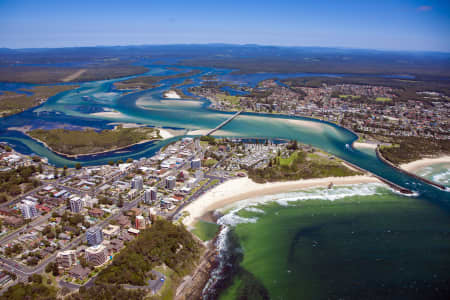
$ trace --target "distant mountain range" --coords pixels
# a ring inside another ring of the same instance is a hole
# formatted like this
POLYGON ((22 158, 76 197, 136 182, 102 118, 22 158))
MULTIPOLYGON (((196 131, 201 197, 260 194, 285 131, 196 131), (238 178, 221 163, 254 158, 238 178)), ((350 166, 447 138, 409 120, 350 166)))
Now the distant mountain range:
POLYGON ((175 44, 171 45, 104 46, 88 47, 15 49, 0 48, 0 66, 10 65, 39 64, 54 64, 78 62, 86 63, 112 61, 110 60, 131 61, 149 59, 155 62, 177 64, 220 67, 238 69, 242 72, 316 72, 372 74, 376 73, 391 74, 407 74, 446 77, 450 76, 450 53, 430 52, 383 51, 379 50, 312 47, 288 47, 253 45, 209 44, 175 44))

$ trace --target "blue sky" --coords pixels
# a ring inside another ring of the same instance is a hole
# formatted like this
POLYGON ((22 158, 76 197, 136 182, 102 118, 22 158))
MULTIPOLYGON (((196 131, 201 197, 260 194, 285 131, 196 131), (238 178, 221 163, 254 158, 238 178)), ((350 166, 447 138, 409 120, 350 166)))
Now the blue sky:
POLYGON ((319 46, 403 50, 426 50, 450 52, 450 0, 379 0, 375 1, 325 0, 298 1, 290 0, 266 1, 240 0, 214 1, 178 0, 156 1, 111 0, 107 1, 31 0, 0 0, 0 47, 18 48, 33 47, 58 47, 77 46, 149 44, 200 43, 222 43, 279 45, 294 46, 319 46))

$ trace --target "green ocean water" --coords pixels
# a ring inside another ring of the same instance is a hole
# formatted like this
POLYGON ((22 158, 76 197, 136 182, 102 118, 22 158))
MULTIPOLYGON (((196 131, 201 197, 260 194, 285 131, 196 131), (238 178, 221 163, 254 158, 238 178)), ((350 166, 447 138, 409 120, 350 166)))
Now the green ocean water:
POLYGON ((399 299, 447 299, 450 294, 450 221, 448 213, 423 200, 399 195, 380 185, 371 184, 296 192, 241 202, 219 221, 225 224, 232 224, 231 236, 236 241, 232 248, 235 252, 233 274, 227 288, 220 293, 219 299, 399 299))

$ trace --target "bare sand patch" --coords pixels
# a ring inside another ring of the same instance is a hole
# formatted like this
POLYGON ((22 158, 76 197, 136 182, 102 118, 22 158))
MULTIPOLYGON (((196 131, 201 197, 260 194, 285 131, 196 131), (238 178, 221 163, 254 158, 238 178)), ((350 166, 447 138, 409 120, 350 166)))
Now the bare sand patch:
POLYGON ((67 76, 61 80, 64 82, 68 82, 74 80, 83 74, 88 70, 85 69, 81 69, 72 74, 67 76))
POLYGON ((374 143, 368 143, 358 142, 354 142, 353 145, 354 148, 359 148, 374 149, 374 150, 376 149, 378 145, 374 143))

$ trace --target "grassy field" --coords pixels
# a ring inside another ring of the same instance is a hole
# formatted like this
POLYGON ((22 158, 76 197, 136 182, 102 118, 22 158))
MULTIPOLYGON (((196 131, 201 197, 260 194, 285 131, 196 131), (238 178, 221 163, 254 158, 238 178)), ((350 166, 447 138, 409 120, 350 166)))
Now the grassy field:
POLYGON ((204 166, 207 167, 211 167, 215 165, 218 161, 214 159, 210 158, 211 159, 207 159, 204 163, 204 166))
POLYGON ((230 103, 231 105, 235 105, 239 106, 240 102, 240 96, 235 96, 223 94, 219 93, 220 94, 216 94, 216 96, 219 100, 230 103))
POLYGON ((378 102, 387 102, 392 101, 392 99, 387 97, 377 97, 375 100, 378 102))
POLYGON ((339 95, 339 98, 343 98, 344 99, 348 98, 357 99, 361 98, 361 96, 353 95, 339 95))
POLYGON ((156 139, 160 139, 159 130, 157 129, 145 127, 131 128, 123 128, 119 126, 115 129, 111 130, 104 130, 99 132, 89 129, 83 131, 77 130, 56 129, 48 130, 39 129, 28 132, 30 136, 46 143, 52 150, 69 155, 76 155, 93 153, 112 150, 129 146, 133 144, 148 140, 156 139))
POLYGON ((66 85, 62 86, 38 86, 31 89, 27 90, 34 93, 30 95, 23 94, 7 91, 0 95, 0 117, 2 117, 14 114, 19 113, 25 110, 38 105, 46 101, 50 97, 55 95, 61 92, 77 88, 77 86, 73 85, 66 85))

